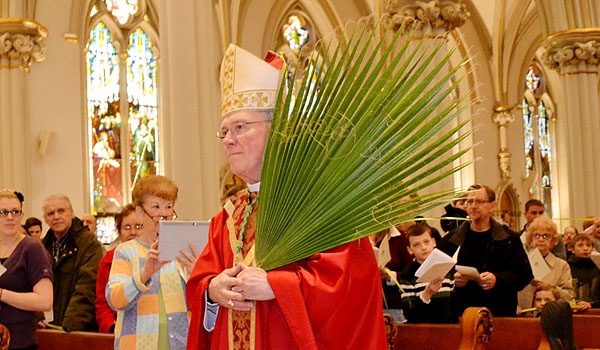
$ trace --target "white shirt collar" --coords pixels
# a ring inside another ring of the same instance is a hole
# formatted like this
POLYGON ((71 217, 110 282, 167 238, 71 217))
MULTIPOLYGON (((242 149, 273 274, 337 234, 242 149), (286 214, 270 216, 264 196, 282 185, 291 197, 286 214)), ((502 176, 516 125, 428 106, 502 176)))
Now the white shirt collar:
POLYGON ((260 190, 260 182, 255 183, 251 184, 249 183, 247 184, 249 192, 259 192, 260 190))

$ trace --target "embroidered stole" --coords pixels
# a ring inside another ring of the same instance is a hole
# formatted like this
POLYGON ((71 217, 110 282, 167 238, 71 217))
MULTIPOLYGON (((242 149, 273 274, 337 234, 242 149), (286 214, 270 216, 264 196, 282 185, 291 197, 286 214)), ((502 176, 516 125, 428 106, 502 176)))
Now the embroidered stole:
MULTIPOLYGON (((256 229, 256 223, 258 203, 257 199, 258 193, 254 192, 250 193, 244 191, 238 193, 235 205, 229 202, 224 206, 229 215, 227 223, 231 248, 234 254, 234 266, 241 262, 248 266, 255 266, 254 253, 254 245, 256 229)), ((232 309, 228 309, 228 340, 230 349, 255 349, 256 323, 256 305, 249 311, 237 311, 232 309)))

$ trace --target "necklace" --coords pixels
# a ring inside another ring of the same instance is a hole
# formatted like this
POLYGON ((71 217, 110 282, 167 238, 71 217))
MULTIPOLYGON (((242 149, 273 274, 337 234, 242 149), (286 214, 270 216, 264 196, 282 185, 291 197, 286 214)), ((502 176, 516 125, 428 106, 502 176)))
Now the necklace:
POLYGON ((236 243, 236 254, 240 254, 242 252, 243 244, 243 239, 245 235, 246 227, 250 216, 254 208, 254 204, 258 201, 259 193, 253 192, 248 194, 248 203, 245 208, 244 212, 244 216, 240 230, 240 233, 236 243), (253 195, 256 194, 256 196, 253 195))

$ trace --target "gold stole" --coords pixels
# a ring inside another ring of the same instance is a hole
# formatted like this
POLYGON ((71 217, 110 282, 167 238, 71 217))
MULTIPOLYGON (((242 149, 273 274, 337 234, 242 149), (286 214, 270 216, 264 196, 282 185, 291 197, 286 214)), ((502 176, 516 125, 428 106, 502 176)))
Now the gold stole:
MULTIPOLYGON (((246 191, 238 193, 235 206, 230 201, 224 206, 229 215, 227 222, 231 248, 234 254, 234 266, 241 262, 248 266, 255 266, 254 253, 254 243, 256 228, 256 215, 258 204, 256 200, 257 193, 251 193, 253 205, 249 204, 249 196, 246 191), (245 225, 242 240, 238 243, 241 229, 245 225), (244 216, 248 216, 246 221, 244 224, 244 216)), ((228 308, 228 340, 230 349, 255 349, 256 323, 256 305, 249 311, 238 311, 228 308)))

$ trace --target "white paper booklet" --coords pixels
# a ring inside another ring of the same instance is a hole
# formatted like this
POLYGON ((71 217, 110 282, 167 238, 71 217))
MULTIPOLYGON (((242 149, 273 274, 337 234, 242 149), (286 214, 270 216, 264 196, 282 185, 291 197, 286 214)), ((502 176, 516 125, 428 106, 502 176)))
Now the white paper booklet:
POLYGON ((480 278, 480 274, 476 268, 470 266, 456 265, 455 267, 456 271, 460 273, 464 276, 472 280, 476 280, 480 278))
POLYGON ((389 244, 389 239, 390 235, 386 234, 380 243, 378 251, 376 256, 378 265, 380 268, 385 266, 391 259, 391 256, 389 244))
POLYGON ((444 277, 452 268, 456 263, 456 261, 446 254, 436 248, 435 248, 415 273, 415 275, 418 279, 417 282, 430 282, 434 280, 439 277, 444 277))
POLYGON ((535 280, 536 279, 541 280, 551 271, 543 256, 537 248, 528 251, 528 257, 535 280))
POLYGON ((592 251, 591 255, 590 257, 595 264, 600 270, 600 253, 596 251, 592 251))

